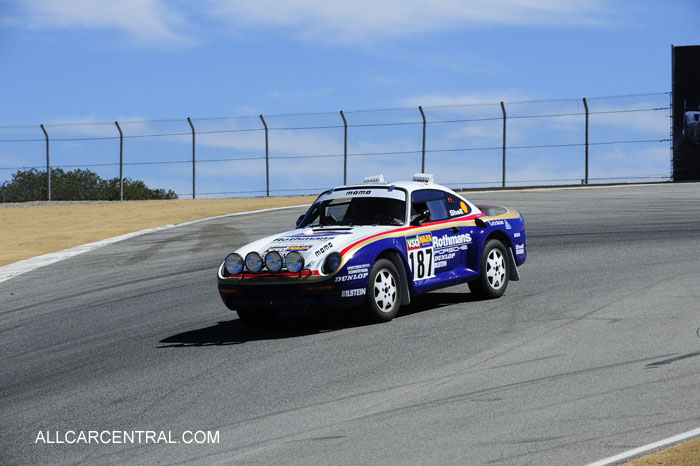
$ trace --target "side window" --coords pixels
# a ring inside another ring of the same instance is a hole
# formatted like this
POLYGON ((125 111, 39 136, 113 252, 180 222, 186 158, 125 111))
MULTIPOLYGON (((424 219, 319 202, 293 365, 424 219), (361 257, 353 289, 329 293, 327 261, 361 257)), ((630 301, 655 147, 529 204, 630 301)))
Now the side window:
POLYGON ((470 213, 470 209, 468 205, 465 201, 458 197, 449 193, 445 193, 447 204, 448 213, 450 218, 462 216, 470 213))
POLYGON ((437 221, 450 218, 447 200, 446 193, 438 190, 424 189, 424 190, 413 191, 411 201, 411 214, 414 215, 427 209, 430 213, 430 215, 427 221, 437 221))
POLYGON ((412 192, 411 215, 414 215, 427 209, 431 213, 427 221, 439 221, 464 215, 469 213, 469 207, 463 200, 452 194, 438 190, 430 189, 426 189, 412 192))

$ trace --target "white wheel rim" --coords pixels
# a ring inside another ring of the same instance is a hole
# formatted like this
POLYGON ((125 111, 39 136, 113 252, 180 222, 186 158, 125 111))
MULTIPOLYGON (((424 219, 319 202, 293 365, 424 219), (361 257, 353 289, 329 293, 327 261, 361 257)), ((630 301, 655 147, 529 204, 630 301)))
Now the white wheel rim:
POLYGON ((387 313, 391 311, 397 299, 397 286, 396 281, 392 273, 387 269, 381 269, 374 279, 374 300, 379 310, 384 313, 387 313))
POLYGON ((502 288, 505 282, 506 273, 505 260, 504 256, 499 249, 492 249, 489 253, 486 262, 486 276, 490 286, 495 290, 502 288))

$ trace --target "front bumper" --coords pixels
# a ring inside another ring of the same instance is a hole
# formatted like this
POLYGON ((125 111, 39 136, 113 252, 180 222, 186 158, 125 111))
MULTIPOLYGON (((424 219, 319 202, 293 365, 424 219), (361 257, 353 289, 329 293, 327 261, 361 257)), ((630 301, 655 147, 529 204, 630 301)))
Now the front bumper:
POLYGON ((226 306, 232 310, 299 310, 329 307, 345 307, 345 300, 341 300, 341 288, 330 279, 304 283, 272 283, 268 284, 262 283, 225 283, 219 282, 218 287, 221 298, 226 306))

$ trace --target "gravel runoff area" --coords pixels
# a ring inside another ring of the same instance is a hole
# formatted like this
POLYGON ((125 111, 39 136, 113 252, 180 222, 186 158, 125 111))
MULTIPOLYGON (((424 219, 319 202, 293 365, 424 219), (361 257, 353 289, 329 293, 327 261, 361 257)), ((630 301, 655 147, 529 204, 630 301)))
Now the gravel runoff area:
POLYGON ((697 438, 668 448, 650 455, 638 459, 624 464, 627 466, 695 466, 700 464, 700 438, 697 438))
MULTIPOLYGON (((5 245, 0 252, 0 266, 39 255, 148 228, 185 222, 214 216, 269 208, 309 204, 313 202, 314 196, 287 197, 151 201, 102 202, 68 202, 62 201, 13 204, 0 204, 0 227, 5 245)), ((624 464, 635 466, 668 465, 688 466, 700 463, 700 439, 697 438, 624 464)))
POLYGON ((3 246, 0 250, 0 266, 44 254, 149 228, 179 223, 226 214, 278 207, 311 204, 316 196, 222 199, 170 200, 112 202, 106 201, 86 201, 82 202, 62 201, 0 204, 0 230, 3 240, 3 246))

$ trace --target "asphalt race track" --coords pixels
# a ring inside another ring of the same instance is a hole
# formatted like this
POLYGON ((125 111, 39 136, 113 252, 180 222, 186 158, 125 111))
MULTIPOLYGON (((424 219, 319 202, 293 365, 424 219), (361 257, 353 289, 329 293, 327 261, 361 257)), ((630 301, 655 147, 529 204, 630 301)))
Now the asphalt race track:
POLYGON ((41 464, 425 465, 430 464, 581 465, 700 427, 700 184, 667 185, 474 194, 468 197, 477 202, 494 202, 520 209, 526 217, 529 260, 521 269, 522 281, 511 283, 503 299, 474 301, 465 285, 419 297, 391 323, 366 326, 352 312, 288 314, 271 330, 246 328, 219 300, 214 273, 221 259, 234 248, 266 233, 288 229, 301 211, 296 209, 219 219, 141 236, 62 261, 0 283, 0 465, 41 464), (62 434, 68 431, 169 431, 176 442, 184 431, 219 431, 219 444, 35 444, 39 431, 62 434))

